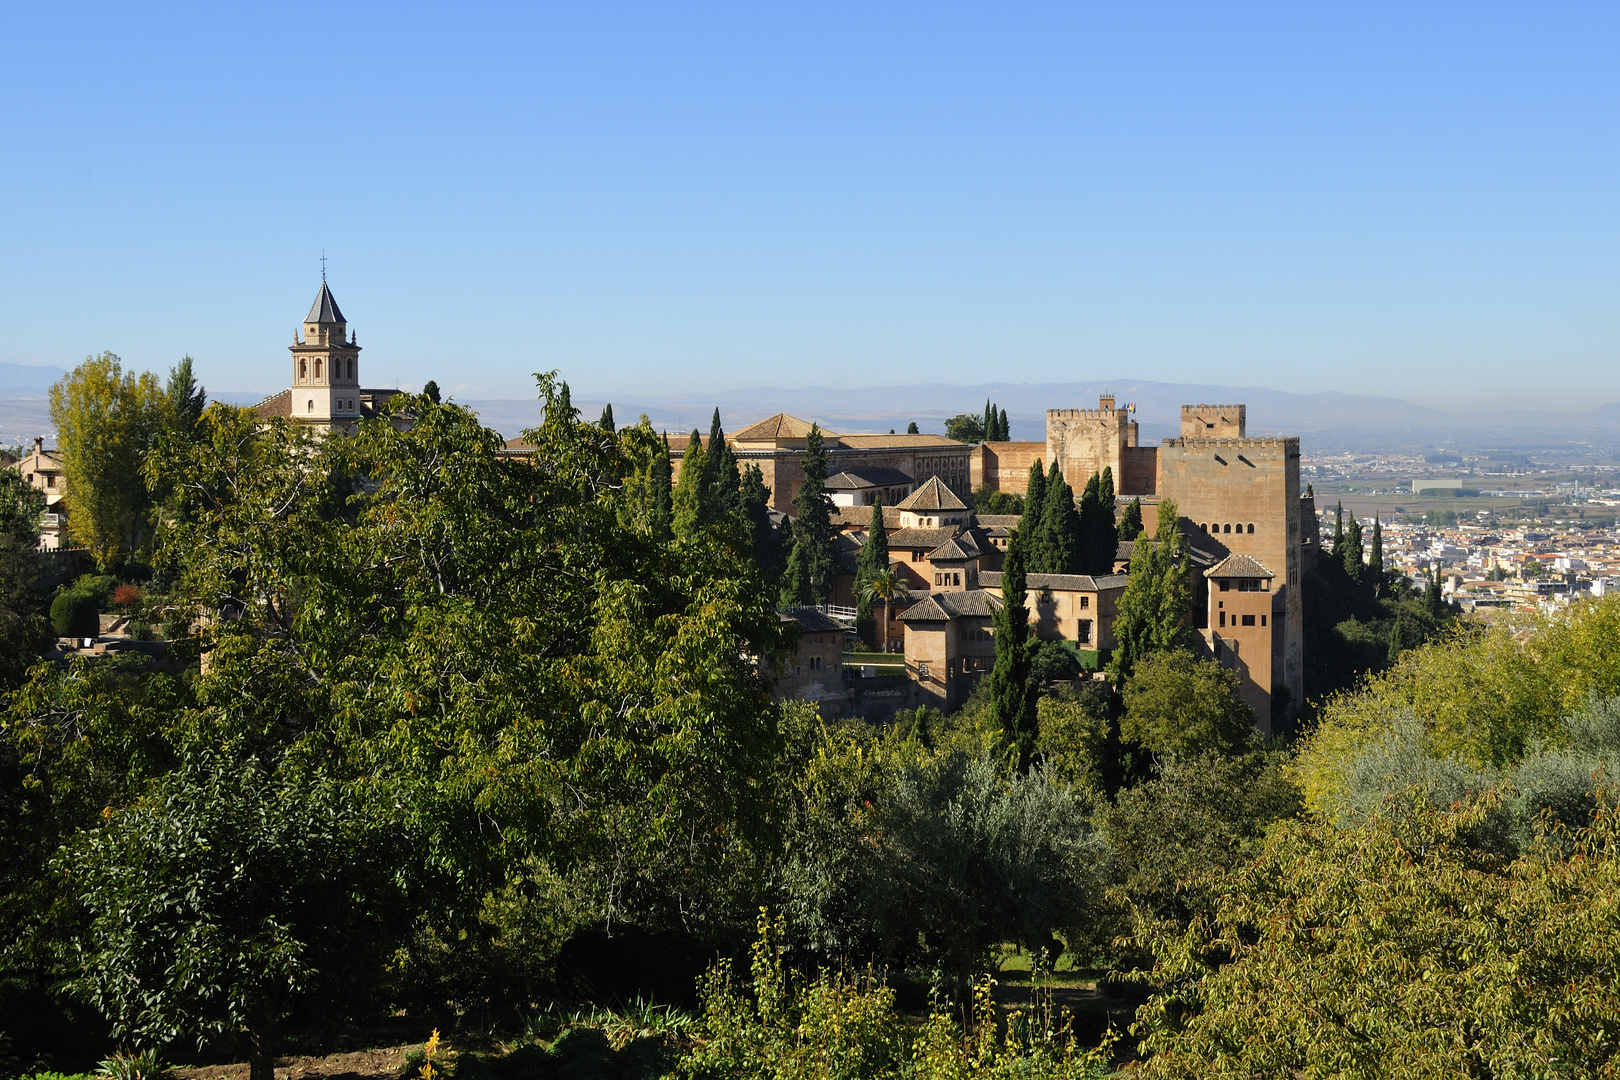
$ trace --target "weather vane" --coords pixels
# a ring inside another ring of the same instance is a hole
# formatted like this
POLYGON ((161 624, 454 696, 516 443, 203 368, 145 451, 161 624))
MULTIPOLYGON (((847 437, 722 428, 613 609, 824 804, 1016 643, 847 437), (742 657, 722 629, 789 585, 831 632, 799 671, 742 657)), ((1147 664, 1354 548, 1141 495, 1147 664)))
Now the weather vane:
POLYGON ((326 281, 326 268, 327 258, 324 253, 324 249, 321 257, 322 269, 322 275, 323 285, 326 281))

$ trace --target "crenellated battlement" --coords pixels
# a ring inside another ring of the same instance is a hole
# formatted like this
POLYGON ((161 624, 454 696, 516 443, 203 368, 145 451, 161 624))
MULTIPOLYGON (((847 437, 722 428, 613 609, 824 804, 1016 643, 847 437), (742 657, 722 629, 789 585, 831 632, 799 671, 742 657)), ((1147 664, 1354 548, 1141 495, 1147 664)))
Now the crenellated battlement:
POLYGON ((1047 416, 1049 421, 1053 419, 1072 420, 1098 420, 1111 421, 1128 414, 1124 411, 1110 407, 1094 409, 1047 409, 1047 416))
POLYGON ((1246 406, 1242 404, 1200 405, 1182 405, 1181 414, 1181 433, 1183 437, 1214 436, 1242 438, 1246 436, 1246 406))
POLYGON ((1197 405, 1183 405, 1180 410, 1184 418, 1191 414, 1206 413, 1232 413, 1241 414, 1246 413, 1246 404, 1199 404, 1197 405))
POLYGON ((1160 441, 1163 446, 1200 448, 1280 447, 1298 452, 1300 437, 1284 437, 1280 436, 1264 437, 1192 437, 1182 436, 1173 438, 1165 438, 1160 441))

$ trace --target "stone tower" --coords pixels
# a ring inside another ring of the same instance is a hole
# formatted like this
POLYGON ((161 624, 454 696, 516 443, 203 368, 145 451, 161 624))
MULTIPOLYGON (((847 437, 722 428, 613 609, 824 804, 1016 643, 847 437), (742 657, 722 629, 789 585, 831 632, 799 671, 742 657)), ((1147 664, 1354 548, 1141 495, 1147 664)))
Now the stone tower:
POLYGON ((358 376, 358 354, 360 349, 323 277, 322 284, 302 327, 302 338, 297 330, 290 351, 292 355, 290 420, 346 429, 361 416, 360 382, 358 376))

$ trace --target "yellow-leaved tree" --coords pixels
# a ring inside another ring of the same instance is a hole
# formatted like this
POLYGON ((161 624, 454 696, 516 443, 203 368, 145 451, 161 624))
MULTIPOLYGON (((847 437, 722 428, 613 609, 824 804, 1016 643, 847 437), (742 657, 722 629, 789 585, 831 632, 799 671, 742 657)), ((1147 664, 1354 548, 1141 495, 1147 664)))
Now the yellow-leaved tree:
POLYGON ((50 408, 64 465, 69 532, 74 542, 88 549, 98 565, 104 569, 118 564, 142 550, 150 542, 153 503, 142 474, 143 459, 162 433, 169 406, 163 387, 155 375, 123 371, 119 357, 109 351, 87 359, 50 389, 50 408))

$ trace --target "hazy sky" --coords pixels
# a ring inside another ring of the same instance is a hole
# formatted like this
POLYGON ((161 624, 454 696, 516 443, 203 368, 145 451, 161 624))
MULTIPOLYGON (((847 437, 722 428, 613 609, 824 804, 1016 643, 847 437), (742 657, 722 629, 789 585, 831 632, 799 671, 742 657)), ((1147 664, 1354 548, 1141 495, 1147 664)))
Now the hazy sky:
POLYGON ((528 395, 533 371, 557 366, 580 392, 1138 378, 1390 393, 1438 405, 1620 401, 1620 9, 1612 4, 882 4, 255 5, 7 4, 0 123, 0 360, 66 365, 106 348, 138 367, 164 368, 189 351, 213 388, 274 390, 286 384, 291 336, 318 287, 323 247, 334 292, 360 338, 367 384, 411 386, 431 377, 465 397, 528 395))

